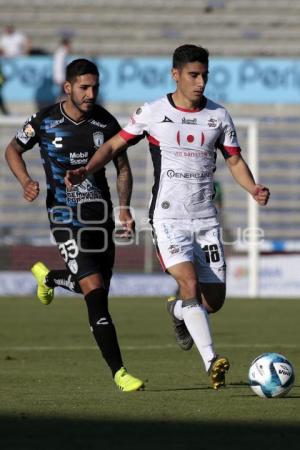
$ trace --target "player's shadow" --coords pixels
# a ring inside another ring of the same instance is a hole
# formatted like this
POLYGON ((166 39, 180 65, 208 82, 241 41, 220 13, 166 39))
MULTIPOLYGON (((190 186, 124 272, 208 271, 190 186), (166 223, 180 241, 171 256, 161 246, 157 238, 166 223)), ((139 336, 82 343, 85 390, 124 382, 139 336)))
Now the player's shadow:
MULTIPOLYGON (((103 417, 87 420, 78 418, 70 419, 56 417, 43 418, 20 416, 0 416, 0 435, 1 449, 6 450, 118 450, 157 450, 201 450, 222 449, 239 450, 272 448, 272 450, 282 450, 282 448, 296 449, 300 436, 299 426, 295 424, 282 424, 267 425, 260 422, 250 423, 239 421, 229 423, 224 422, 184 421, 173 421, 165 417, 159 421, 125 420, 103 417)), ((101 403, 98 410, 101 411, 101 403)), ((130 409, 130 400, 128 405, 130 409)))
MULTIPOLYGON (((204 385, 200 385, 192 387, 185 387, 185 386, 174 388, 169 388, 169 387, 157 389, 152 389, 147 386, 147 392, 168 392, 189 391, 195 391, 212 390, 212 387, 206 384, 202 384, 204 385)), ((249 384, 245 382, 237 382, 235 383, 228 383, 228 387, 229 385, 231 390, 236 388, 241 389, 247 389, 248 392, 249 390, 249 384)), ((223 389, 219 390, 223 392, 223 389)), ((255 394, 249 394, 252 396, 255 394)))

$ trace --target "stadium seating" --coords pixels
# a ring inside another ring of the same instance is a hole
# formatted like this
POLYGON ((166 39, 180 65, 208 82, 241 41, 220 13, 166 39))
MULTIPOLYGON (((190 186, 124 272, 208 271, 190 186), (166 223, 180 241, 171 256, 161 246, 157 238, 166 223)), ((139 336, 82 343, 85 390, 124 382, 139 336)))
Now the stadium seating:
POLYGON ((27 33, 31 40, 34 48, 41 48, 50 53, 56 48, 59 35, 63 32, 74 32, 74 52, 91 55, 165 55, 184 42, 193 42, 208 47, 214 56, 267 56, 271 55, 284 56, 299 56, 299 38, 300 0, 251 0, 203 0, 169 0, 165 1, 155 0, 148 2, 144 0, 55 0, 48 2, 41 0, 0 0, 0 27, 12 22, 20 29, 27 33))
MULTIPOLYGON (((207 47, 213 56, 266 56, 299 57, 299 44, 300 0, 172 0, 147 2, 143 0, 52 0, 48 3, 42 0, 0 0, 0 28, 10 22, 30 37, 33 47, 51 53, 56 48, 61 32, 74 33, 73 50, 76 54, 103 56, 149 56, 170 55, 175 47, 185 42, 192 42, 207 47)), ((299 153, 300 123, 297 107, 279 109, 261 106, 229 105, 233 117, 257 117, 259 121, 259 150, 260 182, 270 185, 272 193, 270 205, 260 213, 261 224, 268 240, 293 242, 300 239, 299 201, 300 197, 300 157, 299 153)), ((0 261, 4 268, 28 268, 33 259, 44 259, 60 263, 55 247, 49 250, 49 234, 43 193, 37 201, 29 205, 22 200, 21 189, 7 169, 1 151, 0 162, 0 246, 3 257, 0 261), (16 245, 23 245, 22 260, 17 256, 16 245), (23 250, 28 244, 30 251, 23 250)), ((224 198, 224 211, 223 222, 229 238, 234 241, 236 230, 246 227, 246 194, 235 186, 219 157, 217 176, 222 185, 224 198)), ((142 142, 137 149, 129 152, 134 175, 134 191, 132 204, 137 211, 139 221, 146 217, 146 208, 151 190, 152 170, 146 171, 147 161, 147 142, 142 142)), ((140 269, 146 260, 144 256, 145 247, 135 247, 131 253, 126 247, 117 249, 122 254, 117 267, 128 270, 140 269)), ((32 175, 44 185, 38 151, 26 153, 32 175)), ((16 126, 0 125, 0 143, 3 150, 14 132, 16 126)), ((112 113, 131 112, 133 105, 113 105, 112 113)), ((113 199, 116 200, 114 171, 111 165, 108 169, 113 199)), ((242 146, 246 150, 246 131, 241 129, 239 133, 242 146)), ((140 237, 142 243, 149 238, 143 232, 140 237)))

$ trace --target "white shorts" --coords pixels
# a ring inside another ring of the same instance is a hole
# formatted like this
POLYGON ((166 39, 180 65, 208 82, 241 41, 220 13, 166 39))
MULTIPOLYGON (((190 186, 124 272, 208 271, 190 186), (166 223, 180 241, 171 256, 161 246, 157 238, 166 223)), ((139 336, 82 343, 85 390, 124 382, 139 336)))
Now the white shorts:
POLYGON ((223 245, 221 241, 219 224, 216 218, 208 218, 206 219, 154 219, 152 224, 153 230, 153 240, 156 247, 157 255, 162 267, 165 271, 169 268, 179 263, 189 261, 194 263, 199 282, 206 283, 226 283, 226 268, 223 245))

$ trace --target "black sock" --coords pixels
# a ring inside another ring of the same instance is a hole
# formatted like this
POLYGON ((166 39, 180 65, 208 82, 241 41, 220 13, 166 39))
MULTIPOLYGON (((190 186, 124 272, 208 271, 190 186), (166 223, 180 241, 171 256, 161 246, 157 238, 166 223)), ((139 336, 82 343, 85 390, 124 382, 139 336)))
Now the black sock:
POLYGON ((87 305, 88 310, 89 322, 96 341, 101 351, 103 357, 110 368, 113 376, 123 365, 121 354, 118 342, 115 328, 108 310, 108 300, 107 293, 104 288, 97 288, 85 296, 85 300, 87 305))
POLYGON ((45 282, 47 286, 53 288, 57 287, 61 287, 72 292, 78 293, 82 293, 80 286, 78 282, 72 274, 67 270, 51 270, 46 277, 46 278, 45 282))

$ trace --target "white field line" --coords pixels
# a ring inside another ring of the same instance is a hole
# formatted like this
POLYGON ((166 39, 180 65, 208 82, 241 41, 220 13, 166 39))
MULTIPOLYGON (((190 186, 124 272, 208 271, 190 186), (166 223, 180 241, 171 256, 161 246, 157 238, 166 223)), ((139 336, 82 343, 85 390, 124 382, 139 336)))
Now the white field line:
MULTIPOLYGON (((96 344, 93 346, 50 346, 0 346, 0 351, 67 351, 71 351, 98 350, 96 344)), ((275 349, 282 348, 289 349, 297 348, 300 346, 297 344, 284 344, 274 343, 244 344, 225 343, 216 345, 219 348, 243 348, 247 349, 249 348, 266 349, 266 351, 271 351, 270 348, 275 349)), ((174 348, 178 348, 178 346, 174 344, 168 344, 164 345, 129 345, 121 346, 121 350, 130 351, 135 351, 139 350, 143 351, 148 350, 165 350, 174 348)))

